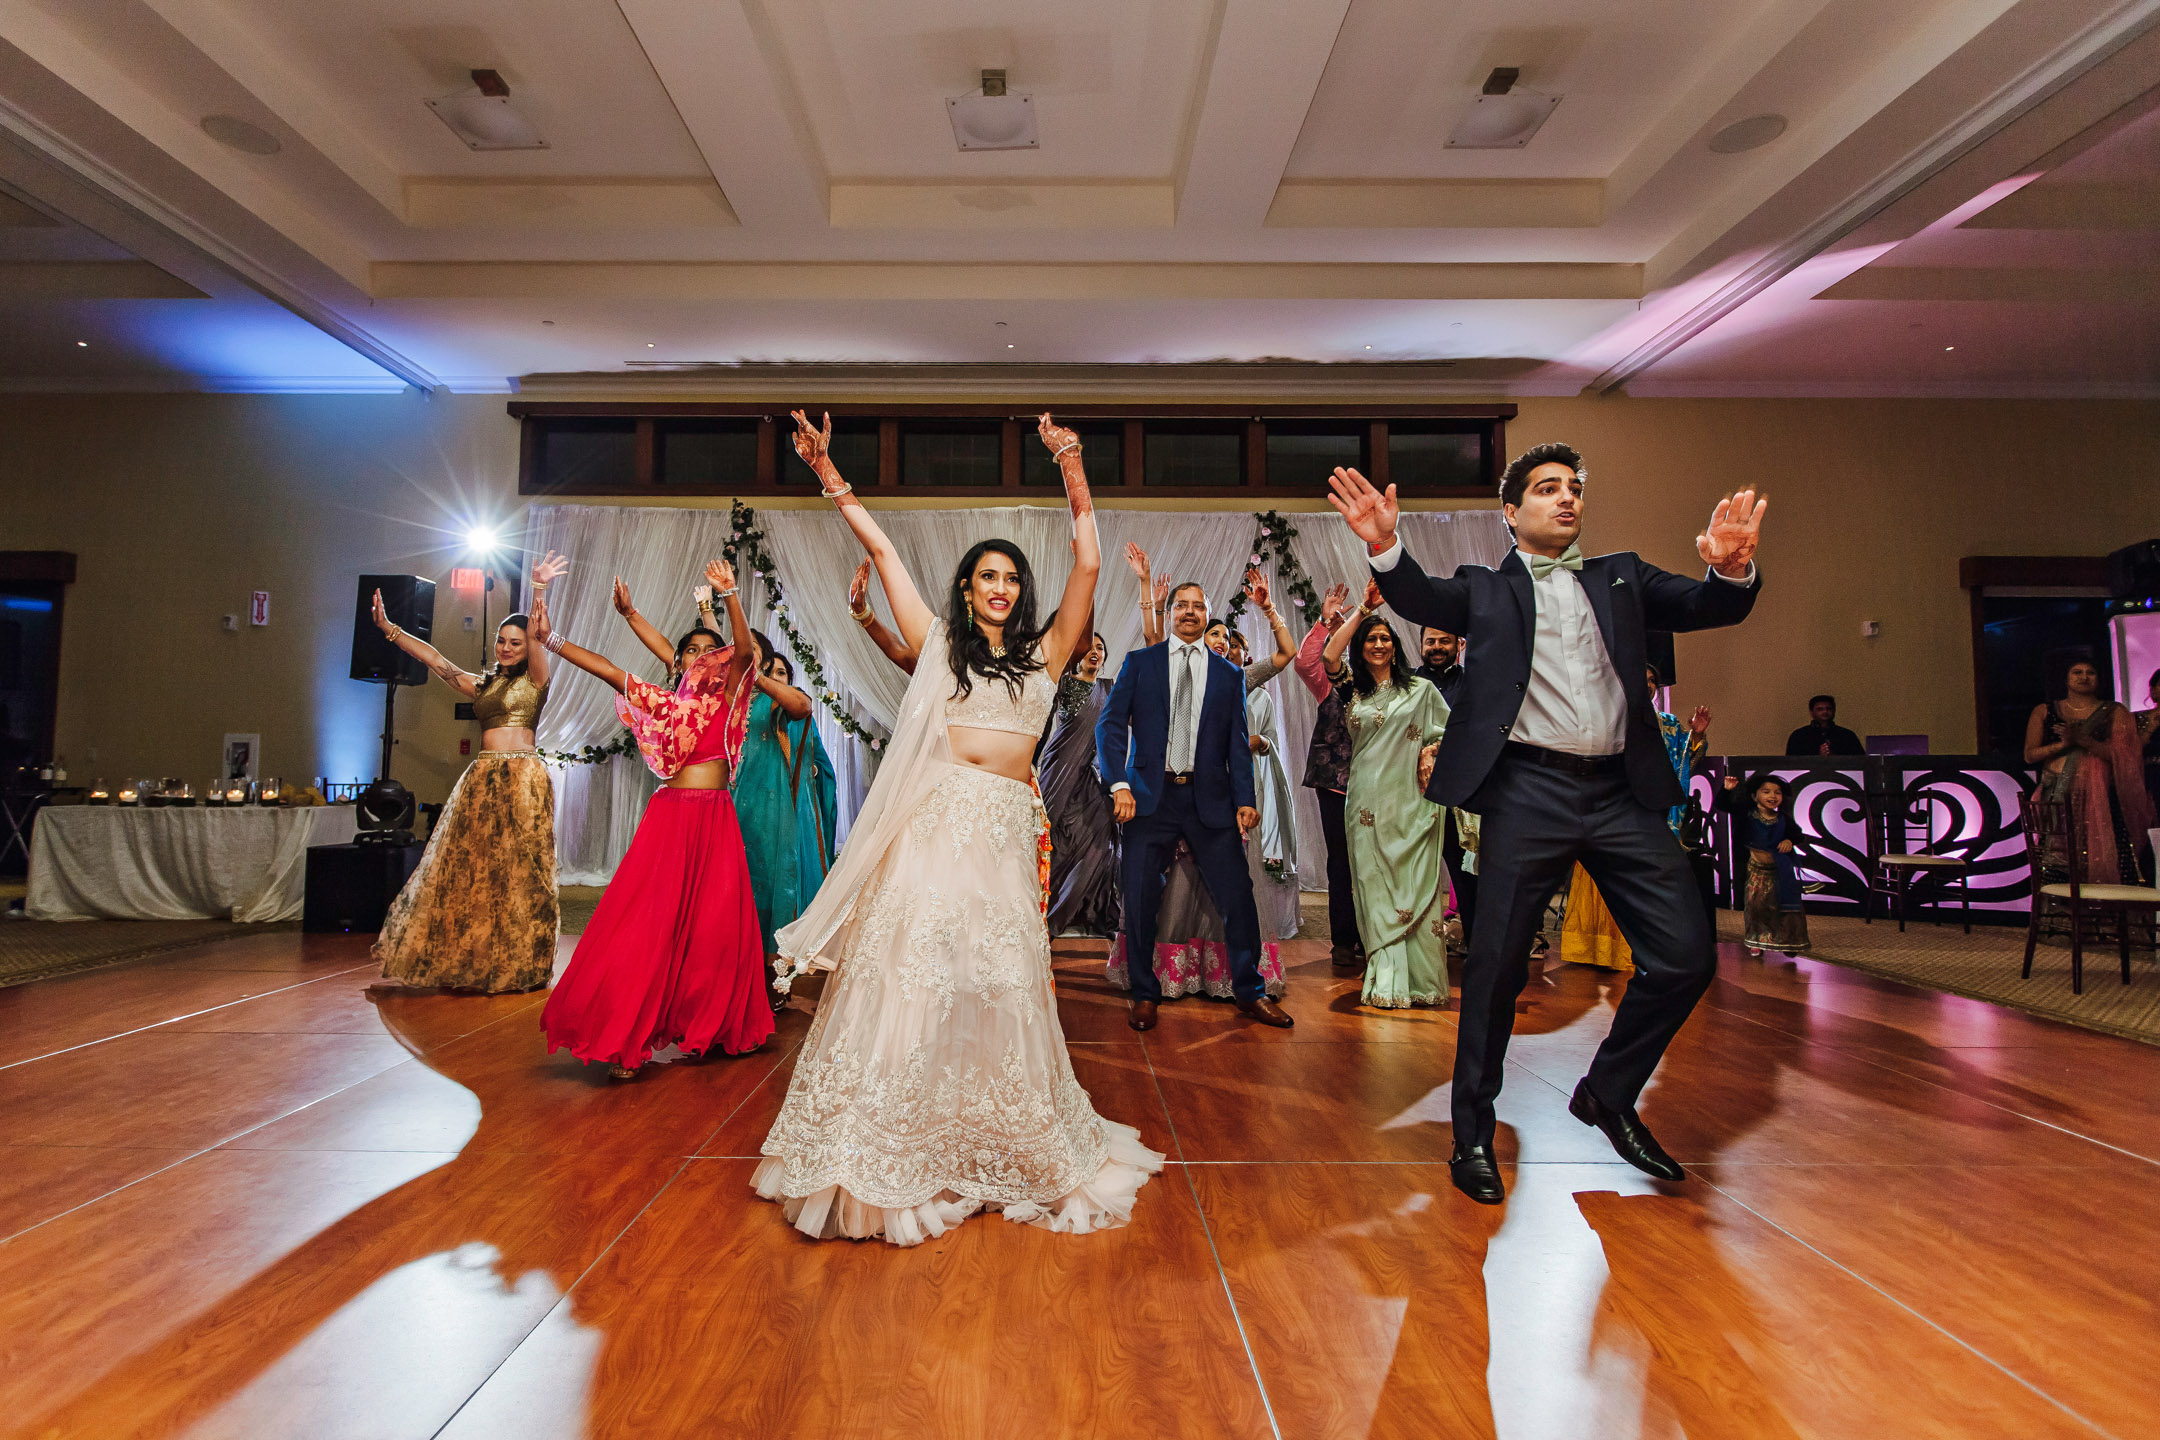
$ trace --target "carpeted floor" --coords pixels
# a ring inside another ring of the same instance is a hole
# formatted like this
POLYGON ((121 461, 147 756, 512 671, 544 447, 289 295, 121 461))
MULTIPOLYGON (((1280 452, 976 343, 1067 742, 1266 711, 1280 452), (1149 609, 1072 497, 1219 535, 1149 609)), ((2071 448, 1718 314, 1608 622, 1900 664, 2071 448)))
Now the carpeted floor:
MULTIPOLYGON (((2160 1045, 2160 967, 2151 950, 2133 947, 2130 985, 2121 983, 2118 952, 2112 940, 2084 949, 2084 994, 2071 994, 2071 953, 2066 941, 2043 942, 2036 951, 2032 978, 2020 979, 2025 936, 2023 928, 1977 926, 1969 937, 1955 924, 1913 924, 1901 935, 1893 923, 1878 921, 1871 925, 1853 918, 1810 916, 1811 957, 1922 987, 1977 998, 2104 1033, 2160 1045)), ((1738 941, 1741 921, 1737 913, 1720 912, 1721 939, 1738 941)))

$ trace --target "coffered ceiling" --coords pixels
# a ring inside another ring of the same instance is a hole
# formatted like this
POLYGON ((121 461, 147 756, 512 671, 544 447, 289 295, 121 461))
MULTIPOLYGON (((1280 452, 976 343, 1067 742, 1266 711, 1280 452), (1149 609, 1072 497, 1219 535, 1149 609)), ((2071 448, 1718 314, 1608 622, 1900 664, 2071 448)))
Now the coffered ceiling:
POLYGON ((1899 394, 2149 394, 2160 386, 2152 313, 2160 286, 2160 0, 1100 0, 1083 7, 1029 0, 0 0, 0 385, 16 388, 728 388, 746 362, 1076 366, 1208 361, 1332 362, 1324 384, 1436 393, 1899 394), (1037 148, 961 151, 945 110, 992 68, 1034 107, 1037 148), (1527 144, 1474 150, 1446 143, 1496 67, 1558 104, 1527 144), (473 70, 495 71, 546 149, 472 149, 425 102, 473 90, 473 70), (1714 139, 1742 120, 1768 142, 1738 150, 1714 139))

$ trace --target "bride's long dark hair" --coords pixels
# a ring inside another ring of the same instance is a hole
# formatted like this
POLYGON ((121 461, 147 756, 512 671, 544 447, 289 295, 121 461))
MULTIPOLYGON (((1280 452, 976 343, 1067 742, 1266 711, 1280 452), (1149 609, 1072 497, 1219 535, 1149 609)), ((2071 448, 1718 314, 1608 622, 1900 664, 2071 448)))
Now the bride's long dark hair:
POLYGON ((1039 643, 1044 630, 1036 623, 1036 593, 1033 572, 1023 552, 1013 542, 994 538, 976 543, 963 557, 948 588, 946 614, 949 663, 955 678, 955 697, 964 698, 971 693, 973 674, 1003 680, 1017 700, 1026 675, 1044 668, 1039 643), (972 575, 984 554, 993 552, 1006 556, 1017 572, 1018 593, 1003 625, 1004 655, 994 657, 985 634, 973 622, 968 603, 972 575))

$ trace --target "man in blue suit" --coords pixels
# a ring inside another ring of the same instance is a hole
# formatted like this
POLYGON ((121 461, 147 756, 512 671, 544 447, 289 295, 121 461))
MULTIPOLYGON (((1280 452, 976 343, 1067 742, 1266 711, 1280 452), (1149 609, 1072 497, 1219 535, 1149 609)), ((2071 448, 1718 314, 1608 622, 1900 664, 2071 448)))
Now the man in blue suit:
POLYGON ((1127 654, 1096 731, 1101 773, 1112 788, 1115 818, 1123 825, 1123 892, 1127 970, 1131 986, 1130 1026, 1142 1031, 1154 1028, 1162 990, 1153 969, 1156 915, 1176 842, 1186 841, 1210 896, 1222 915, 1238 1010, 1266 1025, 1288 1028, 1293 1019, 1265 995, 1259 968, 1259 923, 1241 836, 1258 823, 1242 671, 1200 643, 1209 619, 1203 587, 1187 582, 1170 594, 1170 636, 1162 643, 1127 654))

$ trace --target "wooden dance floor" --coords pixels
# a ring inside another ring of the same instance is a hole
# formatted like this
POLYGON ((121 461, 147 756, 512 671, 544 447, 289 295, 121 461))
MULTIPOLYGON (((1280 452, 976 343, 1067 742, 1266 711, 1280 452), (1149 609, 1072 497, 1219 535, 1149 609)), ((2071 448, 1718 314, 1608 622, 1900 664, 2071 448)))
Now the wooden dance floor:
POLYGON ((1643 1114, 1696 1179, 1662 1188, 1623 1165, 1563 1108, 1615 998, 1607 976, 1559 966, 1527 998, 1500 1108, 1510 1205, 1483 1210, 1448 1186, 1451 1015, 1362 1013, 1312 944, 1296 946, 1289 1034, 1251 1027, 1221 1003, 1178 1001, 1143 1042, 1099 974, 1100 945, 1060 945, 1062 1011, 1083 1085, 1173 1159, 1124 1230, 1076 1239, 982 1217, 919 1249, 802 1240, 747 1185, 806 1016, 756 1057, 666 1068, 622 1088, 542 1051, 536 997, 472 998, 371 992, 364 943, 272 933, 0 993, 0 1434, 36 1437, 200 1436, 466 1440, 699 1436, 1660 1437, 2145 1436, 2160 1430, 2160 1051, 1815 964, 1724 956, 1722 977, 1666 1062, 1643 1114))

